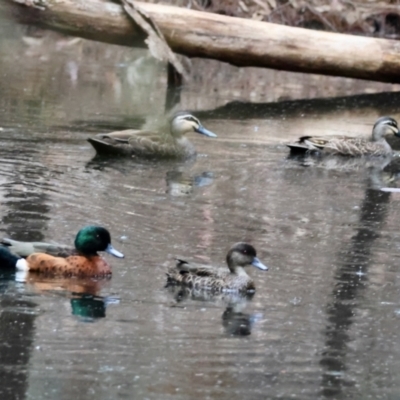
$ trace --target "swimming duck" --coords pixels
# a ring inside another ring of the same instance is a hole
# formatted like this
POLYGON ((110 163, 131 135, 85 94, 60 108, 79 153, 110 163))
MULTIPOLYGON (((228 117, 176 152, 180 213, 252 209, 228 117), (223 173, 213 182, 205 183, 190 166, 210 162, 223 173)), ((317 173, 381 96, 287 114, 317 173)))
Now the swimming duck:
POLYGON ((199 120, 191 114, 183 112, 177 112, 171 119, 168 126, 160 131, 140 130, 132 130, 132 129, 114 132, 107 134, 99 134, 92 138, 88 139, 89 143, 94 147, 98 154, 112 154, 130 156, 164 158, 188 158, 196 154, 194 146, 185 136, 186 133, 195 132, 213 138, 217 137, 217 135, 203 127, 199 120))
POLYGON ((226 255, 226 260, 229 270, 206 265, 193 264, 179 258, 175 267, 170 268, 167 272, 167 284, 177 284, 197 289, 210 290, 217 292, 229 291, 244 292, 250 292, 255 291, 255 285, 253 279, 245 272, 244 267, 248 265, 252 265, 264 271, 269 269, 256 257, 256 251, 254 247, 246 243, 241 242, 232 246, 226 255))
POLYGON ((390 117, 380 117, 373 126, 372 135, 369 139, 361 137, 335 136, 301 136, 297 142, 286 145, 291 149, 291 153, 319 152, 323 154, 332 154, 356 157, 359 156, 387 156, 392 154, 393 150, 386 140, 384 135, 391 134, 400 137, 398 125, 396 120, 390 117))
POLYGON ((0 263, 3 268, 15 268, 22 271, 28 271, 53 275, 87 277, 105 277, 111 275, 111 268, 105 259, 98 255, 97 251, 104 251, 109 253, 118 258, 122 258, 125 256, 111 246, 111 237, 108 230, 99 226, 86 226, 79 231, 75 239, 75 248, 36 242, 20 242, 7 239, 3 239, 2 244, 9 247, 0 247, 0 263), (61 253, 57 252, 61 247, 61 253), (47 249, 51 253, 47 255, 47 249), (26 256, 26 259, 19 257, 26 256), (15 254, 11 253, 11 249, 15 254), (50 254, 56 254, 56 256, 50 254))

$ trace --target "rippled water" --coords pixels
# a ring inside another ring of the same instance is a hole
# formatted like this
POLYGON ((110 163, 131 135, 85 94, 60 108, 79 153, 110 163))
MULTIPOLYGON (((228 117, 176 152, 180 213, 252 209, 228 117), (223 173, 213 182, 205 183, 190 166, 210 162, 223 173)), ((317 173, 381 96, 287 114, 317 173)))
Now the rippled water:
POLYGON ((185 162, 162 162, 125 159, 97 159, 86 138, 94 132, 140 124, 162 113, 165 96, 165 68, 147 58, 146 53, 86 43, 65 43, 65 39, 48 37, 53 48, 38 42, 22 42, 25 31, 3 21, 3 31, 16 30, 16 37, 2 37, 1 42, 0 157, 1 235, 23 240, 42 240, 72 243, 78 228, 93 222, 110 228, 114 246, 125 254, 125 260, 111 259, 114 277, 109 281, 46 279, 33 276, 26 284, 3 274, 0 283, 0 392, 3 399, 78 399, 95 398, 182 399, 348 398, 395 399, 400 396, 399 374, 400 282, 399 266, 399 195, 375 191, 390 176, 372 168, 315 168, 288 157, 284 142, 303 133, 368 133, 377 115, 389 114, 399 119, 399 94, 389 93, 328 100, 285 101, 260 105, 229 103, 236 95, 227 93, 219 98, 216 111, 205 106, 213 96, 196 98, 196 86, 183 89, 180 107, 192 109, 207 128, 219 134, 216 140, 192 136, 199 153, 196 160, 185 162), (221 298, 201 299, 165 288, 165 271, 176 255, 222 264, 230 245, 244 239, 257 247, 259 258, 271 268, 268 272, 250 271, 258 286, 254 297, 247 299, 221 298))

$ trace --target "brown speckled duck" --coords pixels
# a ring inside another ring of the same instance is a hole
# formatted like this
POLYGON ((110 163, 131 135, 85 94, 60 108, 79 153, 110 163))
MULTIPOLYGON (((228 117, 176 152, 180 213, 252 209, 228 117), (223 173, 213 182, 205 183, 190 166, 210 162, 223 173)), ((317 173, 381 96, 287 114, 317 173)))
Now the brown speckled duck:
POLYGON ((232 246, 227 255, 226 260, 229 269, 223 268, 216 268, 212 266, 190 263, 184 260, 178 259, 175 267, 170 268, 167 272, 167 283, 181 285, 202 290, 209 290, 217 292, 251 292, 255 291, 255 285, 253 280, 246 272, 244 267, 251 265, 264 271, 268 270, 268 267, 263 264, 256 256, 256 251, 254 247, 246 243, 241 242, 232 246))
POLYGON ((400 137, 398 125, 396 120, 390 117, 380 117, 373 126, 372 135, 370 138, 360 137, 336 136, 301 136, 297 142, 287 145, 293 153, 318 152, 322 154, 332 154, 355 157, 366 156, 387 156, 392 154, 393 150, 385 138, 385 134, 393 134, 400 137))
POLYGON ((167 127, 163 127, 159 131, 137 130, 132 129, 114 132, 107 134, 99 134, 92 138, 88 139, 89 143, 94 147, 98 154, 107 155, 114 155, 131 156, 149 158, 177 158, 183 159, 193 157, 196 153, 194 146, 185 136, 188 132, 195 132, 211 138, 218 137, 214 133, 204 128, 198 119, 192 115, 186 112, 178 112, 173 115, 167 127))

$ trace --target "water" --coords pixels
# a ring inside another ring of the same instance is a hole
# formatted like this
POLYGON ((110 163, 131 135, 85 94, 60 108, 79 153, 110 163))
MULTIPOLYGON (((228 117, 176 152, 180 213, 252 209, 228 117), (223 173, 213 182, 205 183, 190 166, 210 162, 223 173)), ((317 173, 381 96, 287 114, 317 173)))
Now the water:
MULTIPOLYGON (((394 399, 400 396, 399 376, 400 278, 398 267, 400 248, 398 243, 399 195, 375 190, 388 176, 372 168, 313 168, 287 157, 285 142, 305 133, 368 133, 376 117, 387 113, 399 119, 398 93, 368 94, 398 87, 363 82, 362 96, 328 100, 311 100, 315 97, 350 94, 350 80, 317 77, 315 83, 302 86, 283 81, 271 102, 286 94, 285 101, 255 105, 228 102, 255 97, 244 88, 239 94, 225 85, 227 77, 246 80, 237 69, 215 78, 216 92, 204 91, 200 77, 183 89, 180 107, 193 110, 207 128, 219 134, 215 140, 192 135, 199 154, 196 160, 185 162, 163 162, 123 159, 111 160, 97 159, 86 138, 94 132, 139 125, 162 114, 166 95, 165 67, 149 59, 146 52, 69 40, 20 27, 3 20, 0 44, 0 127, 0 234, 22 240, 42 240, 72 243, 78 228, 90 223, 102 224, 112 232, 113 245, 127 256, 124 260, 109 259, 113 266, 112 281, 48 279, 33 276, 25 283, 3 274, 0 283, 0 391, 2 399, 84 399, 88 398, 203 399, 313 399, 394 399), (165 270, 178 255, 223 265, 226 252, 232 244, 243 239, 255 245, 260 259, 271 268, 268 272, 250 270, 258 285, 255 297, 248 299, 217 298, 199 299, 165 288, 165 270), (342 83, 335 88, 320 82, 342 83), (300 95, 312 99, 295 101, 300 95)), ((353 86, 354 93, 361 93, 359 81, 353 86)), ((263 72, 249 70, 252 77, 263 72)))

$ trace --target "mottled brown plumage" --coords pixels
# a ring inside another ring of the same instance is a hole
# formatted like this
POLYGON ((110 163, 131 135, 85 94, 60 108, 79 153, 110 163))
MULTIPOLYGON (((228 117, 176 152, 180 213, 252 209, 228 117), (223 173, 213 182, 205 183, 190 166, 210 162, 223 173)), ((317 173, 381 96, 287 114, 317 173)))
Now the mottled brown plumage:
POLYGON ((236 243, 228 252, 226 259, 229 269, 223 268, 216 268, 212 266, 202 265, 192 263, 179 259, 175 267, 167 269, 167 283, 181 285, 196 289, 211 290, 216 292, 227 291, 236 291, 240 292, 255 291, 255 286, 254 281, 246 272, 243 267, 251 265, 263 270, 269 269, 260 262, 256 256, 256 252, 253 246, 245 243, 236 243))
POLYGON ((188 158, 196 154, 194 146, 184 135, 190 132, 196 132, 209 137, 216 137, 216 135, 203 127, 198 119, 187 113, 179 112, 174 115, 168 125, 156 131, 148 130, 128 130, 118 131, 107 134, 99 134, 88 140, 95 149, 98 154, 133 156, 149 158, 188 158))
POLYGON ((359 137, 337 136, 306 136, 300 137, 298 141, 288 145, 292 152, 318 152, 324 154, 335 154, 345 156, 357 157, 364 156, 386 156, 391 155, 393 151, 391 147, 385 139, 385 134, 393 134, 399 137, 399 131, 397 123, 393 118, 387 117, 381 117, 375 122, 373 129, 371 138, 359 137))

